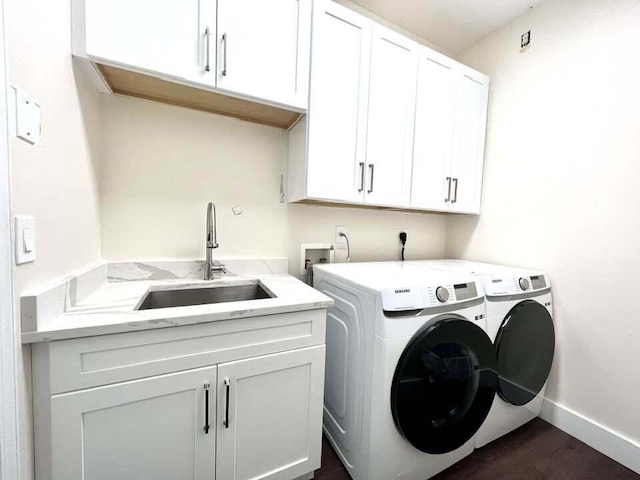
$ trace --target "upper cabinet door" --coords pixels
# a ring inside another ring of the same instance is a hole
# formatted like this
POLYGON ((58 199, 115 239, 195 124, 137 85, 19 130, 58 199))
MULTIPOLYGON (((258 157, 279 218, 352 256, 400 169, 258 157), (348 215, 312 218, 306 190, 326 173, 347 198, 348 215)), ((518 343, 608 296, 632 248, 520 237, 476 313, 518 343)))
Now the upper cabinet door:
POLYGON ((216 409, 215 402, 216 367, 208 367, 54 396, 51 401, 52 469, 48 478, 70 480, 109 480, 113 479, 168 480, 182 479, 211 480, 215 475, 215 451, 216 447, 215 416, 216 409))
POLYGON ((488 77, 467 67, 460 65, 459 70, 458 105, 455 131, 454 152, 451 174, 453 181, 451 205, 451 210, 462 213, 480 213, 485 141, 488 102, 489 82, 488 77))
POLYGON ((311 0, 218 0, 217 35, 217 51, 218 55, 217 76, 217 87, 225 90, 302 108, 307 108, 310 40, 311 0))
POLYGON ((217 458, 216 478, 227 480, 276 480, 300 477, 320 467, 324 364, 325 346, 318 346, 219 365, 218 397, 217 458))
POLYGON ((86 52, 92 59, 110 64, 132 67, 150 72, 215 86, 215 41, 216 11, 215 0, 85 0, 86 23, 84 27, 86 39, 86 52))
POLYGON ((458 81, 457 65, 455 61, 428 48, 420 46, 420 52, 415 122, 411 200, 411 207, 438 210, 448 210, 452 193, 451 189, 453 181, 450 173, 453 150, 453 140, 458 81))
POLYGON ((364 187, 367 109, 371 32, 371 21, 346 8, 327 0, 315 0, 314 14, 308 136, 307 197, 362 204, 364 197, 364 187))
POLYGON ((417 69, 418 63, 418 43, 381 26, 374 25, 372 36, 366 158, 367 166, 367 181, 365 203, 404 207, 409 206, 410 195, 417 69))

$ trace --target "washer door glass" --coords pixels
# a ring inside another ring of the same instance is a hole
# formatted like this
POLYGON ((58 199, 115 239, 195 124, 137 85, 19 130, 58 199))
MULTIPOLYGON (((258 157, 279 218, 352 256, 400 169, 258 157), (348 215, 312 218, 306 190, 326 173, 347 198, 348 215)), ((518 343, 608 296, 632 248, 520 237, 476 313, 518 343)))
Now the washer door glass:
POLYGON ((555 333, 552 319, 546 308, 538 302, 531 300, 526 300, 513 307, 504 319, 496 337, 495 345, 498 364, 498 395, 505 401, 514 405, 525 405, 535 398, 543 387, 548 377, 553 360, 555 343, 555 333))
POLYGON ((483 330, 470 321, 454 317, 442 318, 420 330, 407 345, 397 365, 391 390, 391 408, 394 421, 401 434, 416 448, 426 453, 439 454, 454 450, 466 443, 476 432, 487 416, 495 395, 497 385, 496 360, 492 342, 483 330))

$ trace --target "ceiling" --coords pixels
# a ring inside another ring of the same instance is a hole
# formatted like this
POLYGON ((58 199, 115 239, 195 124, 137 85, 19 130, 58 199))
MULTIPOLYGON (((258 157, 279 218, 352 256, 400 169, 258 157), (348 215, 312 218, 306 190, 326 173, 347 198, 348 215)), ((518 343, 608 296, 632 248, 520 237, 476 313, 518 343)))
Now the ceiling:
POLYGON ((453 53, 459 53, 489 34, 524 13, 530 8, 542 2, 544 0, 352 0, 353 2, 414 34, 440 46, 453 53))

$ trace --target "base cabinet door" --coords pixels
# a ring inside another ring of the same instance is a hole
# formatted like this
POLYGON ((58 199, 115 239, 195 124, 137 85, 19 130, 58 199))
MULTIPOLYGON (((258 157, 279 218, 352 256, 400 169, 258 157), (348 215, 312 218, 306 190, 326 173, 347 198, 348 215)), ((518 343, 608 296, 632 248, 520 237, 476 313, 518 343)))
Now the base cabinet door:
POLYGON ((324 362, 325 346, 319 346, 218 365, 218 377, 217 461, 216 478, 227 480, 285 480, 298 477, 319 468, 321 447, 324 362))
POLYGON ((148 480, 212 480, 215 475, 215 404, 216 366, 58 395, 52 398, 51 415, 51 474, 41 476, 57 480, 102 480, 125 479, 148 480))

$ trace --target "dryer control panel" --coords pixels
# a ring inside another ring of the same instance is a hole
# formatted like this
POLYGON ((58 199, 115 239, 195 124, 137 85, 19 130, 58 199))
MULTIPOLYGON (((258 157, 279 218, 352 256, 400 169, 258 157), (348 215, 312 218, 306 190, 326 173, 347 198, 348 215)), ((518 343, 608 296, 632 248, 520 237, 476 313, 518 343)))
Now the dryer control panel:
POLYGON ((460 303, 482 297, 484 293, 480 284, 475 281, 465 283, 457 284, 427 285, 397 288, 395 289, 386 289, 381 291, 382 305, 384 311, 397 311, 416 310, 460 303))
POLYGON ((506 296, 515 295, 549 289, 551 285, 547 274, 524 274, 521 276, 488 276, 484 278, 484 288, 486 296, 506 296))

